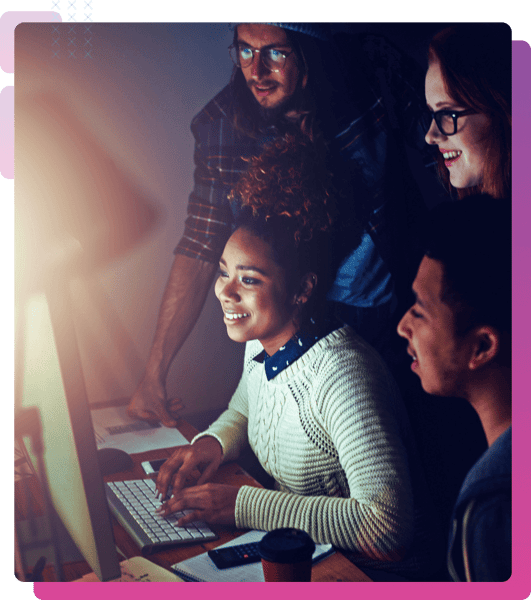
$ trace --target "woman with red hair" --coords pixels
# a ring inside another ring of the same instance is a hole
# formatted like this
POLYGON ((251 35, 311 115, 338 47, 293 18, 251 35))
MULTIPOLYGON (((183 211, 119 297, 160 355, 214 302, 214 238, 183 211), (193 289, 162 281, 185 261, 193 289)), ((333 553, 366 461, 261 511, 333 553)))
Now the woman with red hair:
POLYGON ((428 58, 429 66, 426 77, 425 90, 428 110, 426 124, 426 140, 428 144, 437 145, 439 150, 437 159, 439 175, 445 185, 451 192, 455 190, 458 198, 481 192, 500 198, 510 198, 511 180, 511 33, 508 25, 499 23, 461 24, 447 28, 437 34, 430 43, 428 58))

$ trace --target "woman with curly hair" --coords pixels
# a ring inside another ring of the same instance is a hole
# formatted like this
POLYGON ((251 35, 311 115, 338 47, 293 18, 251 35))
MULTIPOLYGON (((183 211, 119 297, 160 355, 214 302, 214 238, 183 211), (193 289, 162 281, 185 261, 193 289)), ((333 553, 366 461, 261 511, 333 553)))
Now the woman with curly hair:
POLYGON ((509 198, 511 185, 511 32, 508 25, 499 23, 461 24, 447 28, 437 34, 431 41, 428 56, 429 67, 427 72, 425 86, 426 98, 429 112, 426 124, 426 140, 428 144, 437 145, 439 150, 437 161, 440 178, 450 191, 456 191, 458 198, 478 193, 486 193, 496 198, 509 198))
POLYGON ((246 345, 242 378, 225 412, 189 445, 178 448, 160 469, 156 487, 164 499, 170 485, 173 496, 158 509, 165 516, 177 510, 192 509, 180 522, 199 520, 267 531, 290 526, 307 531, 317 543, 330 543, 343 550, 361 567, 383 569, 414 578, 434 567, 436 539, 413 449, 405 411, 389 371, 376 351, 349 327, 327 319, 320 305, 326 291, 327 243, 334 212, 326 181, 317 173, 322 167, 314 162, 310 146, 299 145, 296 152, 288 145, 277 143, 252 162, 233 193, 243 204, 235 230, 224 248, 215 289, 229 337, 246 345), (264 468, 276 481, 273 489, 207 483, 222 462, 234 460, 248 443, 264 468), (198 468, 202 472, 194 486, 185 487, 186 479, 198 468))

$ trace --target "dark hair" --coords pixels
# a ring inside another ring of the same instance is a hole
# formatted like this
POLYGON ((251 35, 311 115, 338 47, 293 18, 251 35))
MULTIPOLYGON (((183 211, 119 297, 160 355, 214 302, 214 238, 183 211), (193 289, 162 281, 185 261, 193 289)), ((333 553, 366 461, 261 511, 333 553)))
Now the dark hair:
POLYGON ((236 216, 236 228, 244 228, 270 245, 275 262, 285 271, 288 285, 294 285, 290 292, 296 293, 302 277, 309 272, 316 273, 318 283, 308 301, 302 306, 301 325, 302 329, 309 329, 312 318, 320 328, 320 318, 324 313, 324 302, 330 283, 329 237, 335 214, 335 202, 332 181, 323 156, 318 147, 303 136, 288 135, 267 145, 260 156, 249 158, 249 168, 241 177, 229 196, 230 200, 241 205, 236 216))
MULTIPOLYGON (((343 85, 342 60, 334 44, 330 41, 324 41, 300 32, 284 29, 297 61, 299 70, 299 77, 294 95, 285 106, 281 108, 279 113, 268 111, 272 114, 276 114, 275 126, 279 129, 281 134, 301 132, 313 140, 334 127, 335 111, 330 108, 342 95, 339 87, 343 85), (297 115, 296 119, 286 116, 287 111, 297 115), (301 83, 306 80, 304 88, 301 83)), ((241 69, 234 66, 231 81, 233 102, 232 107, 232 117, 235 128, 252 137, 258 137, 264 124, 263 112, 248 87, 241 69)), ((237 27, 235 27, 233 43, 237 43, 237 27)))
POLYGON ((431 210, 425 240, 425 255, 442 263, 444 275, 442 301, 451 306, 454 313, 457 333, 461 336, 476 326, 485 325, 493 326, 510 341, 511 331, 511 202, 486 195, 475 195, 458 202, 445 202, 431 210))
MULTIPOLYGON (((470 108, 488 116, 490 120, 490 128, 486 151, 484 172, 480 186, 458 189, 457 194, 459 198, 478 193, 487 193, 497 198, 510 198, 511 178, 511 128, 512 124, 511 109, 511 31, 508 25, 501 23, 483 23, 479 24, 460 24, 445 29, 435 35, 430 44, 428 54, 428 64, 439 63, 447 92, 457 102, 465 108, 470 108)), ((452 190, 448 170, 444 165, 443 156, 439 152, 437 158, 439 175, 448 190, 452 190)))

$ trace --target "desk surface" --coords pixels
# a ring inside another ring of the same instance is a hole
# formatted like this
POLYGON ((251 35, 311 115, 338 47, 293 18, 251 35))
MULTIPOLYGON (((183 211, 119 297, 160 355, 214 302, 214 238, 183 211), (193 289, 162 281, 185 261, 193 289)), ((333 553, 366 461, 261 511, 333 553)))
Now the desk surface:
MULTIPOLYGON (((245 532, 234 527, 210 525, 218 536, 217 540, 201 544, 184 545, 157 552, 149 556, 149 560, 166 568, 178 562, 205 552, 231 540, 245 532)), ((316 564, 312 570, 312 581, 330 582, 337 581, 371 581, 366 575, 339 552, 335 552, 333 555, 316 564)), ((241 468, 238 464, 234 462, 222 465, 211 481, 236 485, 248 485, 261 487, 259 483, 241 468)), ((145 478, 146 476, 141 466, 142 461, 168 457, 172 450, 155 450, 132 455, 135 463, 133 470, 106 477, 106 481, 114 481, 145 478)), ((114 519, 114 533, 116 544, 127 558, 140 555, 140 551, 130 536, 118 522, 114 519)), ((91 571, 86 562, 76 562, 64 565, 64 577, 70 581, 77 579, 91 571)), ((15 490, 17 500, 16 504, 17 510, 16 518, 25 518, 27 499, 21 497, 21 489, 16 485, 15 490)), ((196 429, 181 418, 178 423, 178 428, 189 441, 197 433, 196 429)), ((32 482, 29 487, 32 491, 33 501, 38 498, 38 484, 32 482)), ((53 581, 53 570, 46 568, 44 575, 46 580, 53 581)))

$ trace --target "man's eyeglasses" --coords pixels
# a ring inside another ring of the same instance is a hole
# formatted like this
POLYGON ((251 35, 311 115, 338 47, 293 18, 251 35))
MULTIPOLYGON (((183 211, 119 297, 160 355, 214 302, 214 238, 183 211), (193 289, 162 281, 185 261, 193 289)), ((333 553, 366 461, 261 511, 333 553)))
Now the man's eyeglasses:
POLYGON ((434 112, 427 110, 423 113, 421 120, 425 131, 427 133, 431 126, 433 120, 434 118, 439 131, 446 136, 453 136, 457 131, 457 122, 458 118, 467 115, 476 114, 476 110, 468 109, 456 111, 452 110, 444 109, 434 112))
POLYGON ((253 62, 255 54, 259 54, 259 57, 265 67, 272 72, 278 72, 284 68, 287 58, 293 51, 281 51, 273 47, 265 47, 260 50, 252 48, 248 45, 236 43, 229 46, 229 53, 233 62, 237 67, 246 68, 250 66, 253 62))

